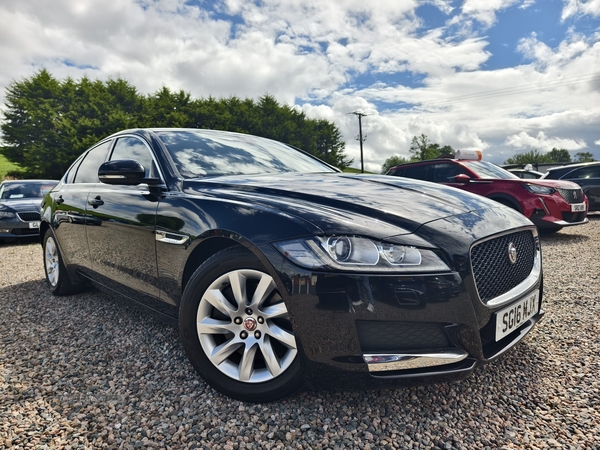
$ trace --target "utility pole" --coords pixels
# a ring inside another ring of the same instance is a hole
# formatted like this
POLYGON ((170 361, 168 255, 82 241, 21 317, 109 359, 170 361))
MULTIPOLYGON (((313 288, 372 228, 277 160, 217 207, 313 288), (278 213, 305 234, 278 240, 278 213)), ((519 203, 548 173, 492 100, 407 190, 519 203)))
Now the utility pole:
POLYGON ((363 146, 363 143, 366 139, 366 135, 364 139, 363 140, 362 129, 362 117, 367 116, 367 114, 361 113, 356 111, 351 113, 357 116, 359 121, 359 135, 357 139, 359 140, 360 144, 361 169, 361 173, 364 173, 363 146))

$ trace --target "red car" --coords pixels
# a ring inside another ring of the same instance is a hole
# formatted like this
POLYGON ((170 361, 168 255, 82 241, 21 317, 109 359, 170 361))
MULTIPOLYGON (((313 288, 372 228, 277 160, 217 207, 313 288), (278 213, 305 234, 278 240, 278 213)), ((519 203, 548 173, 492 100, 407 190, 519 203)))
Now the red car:
POLYGON ((566 226, 580 225, 587 223, 588 201, 580 186, 575 183, 561 180, 525 180, 492 163, 480 160, 481 152, 470 152, 462 158, 459 150, 456 159, 440 159, 423 161, 395 166, 388 171, 388 175, 398 176, 446 184, 493 199, 522 213, 534 223, 540 231, 555 232, 566 226))

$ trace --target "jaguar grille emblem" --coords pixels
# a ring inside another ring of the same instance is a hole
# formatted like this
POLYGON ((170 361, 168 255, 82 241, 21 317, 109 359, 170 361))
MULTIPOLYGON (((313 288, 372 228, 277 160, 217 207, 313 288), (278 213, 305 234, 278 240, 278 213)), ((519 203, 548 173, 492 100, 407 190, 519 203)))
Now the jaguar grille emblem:
POLYGON ((517 250, 515 245, 511 242, 508 246, 508 257, 511 264, 515 264, 517 260, 517 250))

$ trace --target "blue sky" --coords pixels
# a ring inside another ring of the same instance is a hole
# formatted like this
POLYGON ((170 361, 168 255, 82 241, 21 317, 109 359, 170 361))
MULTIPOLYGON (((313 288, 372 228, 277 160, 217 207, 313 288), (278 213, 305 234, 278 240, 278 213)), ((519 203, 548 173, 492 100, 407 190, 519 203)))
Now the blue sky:
POLYGON ((355 158, 355 167, 359 167, 358 121, 352 112, 368 114, 363 120, 365 169, 378 172, 385 159, 393 155, 408 156, 411 138, 424 132, 432 141, 459 149, 482 149, 485 159, 499 163, 518 152, 565 148, 573 154, 590 151, 600 160, 600 0, 395 0, 371 2, 360 0, 134 0, 3 0, 0 5, 3 26, 0 30, 0 103, 7 85, 45 67, 57 77, 125 78, 146 94, 164 87, 186 90, 196 97, 257 97, 268 94, 315 117, 330 120, 338 126, 346 142, 347 153, 355 158))

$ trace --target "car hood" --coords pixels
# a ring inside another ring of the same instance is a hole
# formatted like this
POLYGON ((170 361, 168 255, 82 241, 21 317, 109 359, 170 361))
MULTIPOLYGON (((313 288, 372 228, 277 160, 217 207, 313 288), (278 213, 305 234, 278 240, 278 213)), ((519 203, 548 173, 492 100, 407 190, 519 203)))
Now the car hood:
POLYGON ((499 182, 506 183, 506 182, 518 184, 528 184, 545 186, 550 187, 557 189, 559 188, 566 189, 580 189, 581 187, 577 184, 573 182, 564 180, 535 179, 498 179, 480 178, 475 181, 488 182, 499 182))
MULTIPOLYGON (((496 203, 482 197, 458 189, 417 180, 379 175, 321 174, 304 174, 290 173, 246 176, 226 176, 207 179, 185 180, 183 187, 184 192, 194 195, 208 195, 241 202, 246 205, 272 209, 301 218, 311 223, 327 234, 349 233, 366 235, 381 239, 391 236, 412 233, 423 224, 449 217, 502 207, 496 203)), ((524 217, 522 225, 530 224, 524 217)))
POLYGON ((40 211, 41 202, 44 199, 40 198, 29 198, 25 199, 6 199, 0 200, 0 209, 10 209, 16 211, 40 211))

